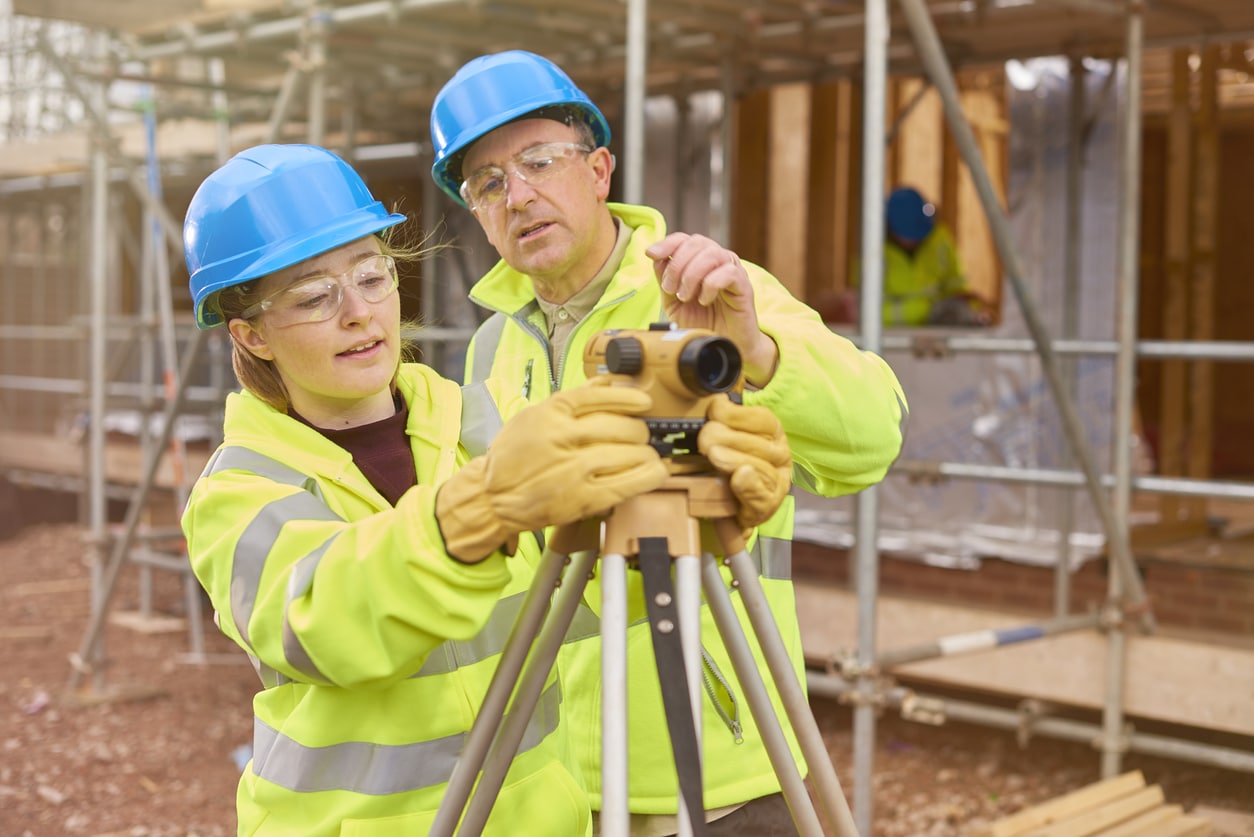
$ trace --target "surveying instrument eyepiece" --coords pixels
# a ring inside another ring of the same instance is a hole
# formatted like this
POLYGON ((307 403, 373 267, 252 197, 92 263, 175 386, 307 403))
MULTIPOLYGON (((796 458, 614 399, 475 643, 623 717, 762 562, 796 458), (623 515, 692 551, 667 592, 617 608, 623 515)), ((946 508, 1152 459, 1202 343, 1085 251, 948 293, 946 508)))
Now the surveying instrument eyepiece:
POLYGON ((700 737, 703 707, 701 621, 706 606, 725 646, 800 836, 823 837, 824 832, 731 599, 733 590, 740 597, 804 758, 827 820, 838 837, 858 837, 853 819, 821 736, 737 524, 738 505, 727 481, 698 450, 697 439, 714 398, 739 398, 743 385, 740 353, 733 342, 710 331, 658 323, 646 330, 604 330, 590 339, 583 357, 587 377, 609 376, 611 385, 640 387, 651 395, 652 406, 642 417, 650 429, 650 443, 664 458, 671 476, 659 489, 629 498, 600 516, 554 529, 429 832, 430 837, 480 835, 590 579, 596 573, 600 584, 602 775, 601 837, 625 837, 629 834, 627 700, 628 571, 639 572, 678 783, 678 837, 705 837, 700 737))

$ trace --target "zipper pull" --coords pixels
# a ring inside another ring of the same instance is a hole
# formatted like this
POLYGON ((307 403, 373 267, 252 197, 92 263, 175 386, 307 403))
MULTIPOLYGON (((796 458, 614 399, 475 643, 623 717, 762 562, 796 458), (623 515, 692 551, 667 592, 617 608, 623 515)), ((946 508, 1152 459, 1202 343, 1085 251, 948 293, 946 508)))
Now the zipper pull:
POLYGON ((532 372, 534 364, 534 360, 528 360, 526 364, 521 391, 521 395, 525 400, 529 400, 529 396, 532 384, 532 372))
POLYGON ((742 744, 744 740, 743 735, 743 727, 738 719, 732 719, 731 724, 731 728, 736 744, 742 744))

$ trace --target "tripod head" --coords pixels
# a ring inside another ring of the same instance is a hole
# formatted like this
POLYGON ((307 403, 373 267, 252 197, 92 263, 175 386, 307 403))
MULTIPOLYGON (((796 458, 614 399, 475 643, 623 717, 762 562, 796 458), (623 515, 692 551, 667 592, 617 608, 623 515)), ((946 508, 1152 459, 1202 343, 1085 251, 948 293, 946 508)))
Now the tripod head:
POLYGON ((709 465, 697 450, 697 436, 706 419, 710 400, 726 392, 738 401, 743 385, 740 353, 732 341, 705 329, 681 329, 665 322, 652 324, 649 329, 613 329, 600 332, 590 340, 584 354, 584 368, 586 376, 611 375, 615 385, 633 386, 646 390, 652 398, 653 406, 643 417, 650 430, 650 444, 665 458, 672 474, 709 471, 709 465))

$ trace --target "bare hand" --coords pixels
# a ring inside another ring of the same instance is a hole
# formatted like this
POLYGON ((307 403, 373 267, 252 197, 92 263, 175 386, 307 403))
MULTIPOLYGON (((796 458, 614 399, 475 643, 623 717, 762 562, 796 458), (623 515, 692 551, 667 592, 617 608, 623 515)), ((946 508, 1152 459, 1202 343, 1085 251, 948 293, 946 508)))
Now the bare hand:
POLYGON ((773 340, 760 330, 754 303, 754 292, 747 273, 736 254, 706 236, 672 233, 645 252, 654 262, 653 266, 662 291, 665 311, 670 320, 680 327, 706 329, 732 340, 741 353, 746 380, 757 386, 765 386, 773 374, 779 352, 773 340))

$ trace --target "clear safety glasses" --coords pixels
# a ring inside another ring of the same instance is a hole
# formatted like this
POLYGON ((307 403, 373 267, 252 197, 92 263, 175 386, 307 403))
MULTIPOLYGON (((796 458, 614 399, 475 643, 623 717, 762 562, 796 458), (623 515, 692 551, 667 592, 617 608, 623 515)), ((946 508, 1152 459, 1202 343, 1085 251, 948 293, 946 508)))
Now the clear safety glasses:
POLYGON ((335 316, 341 307, 347 287, 351 287, 365 302, 380 303, 398 289, 398 279, 393 258, 382 254, 364 258, 339 276, 321 275, 302 279, 279 290, 245 309, 241 316, 248 320, 265 312, 270 323, 276 327, 325 321, 335 316))
POLYGON ((507 191, 510 171, 524 182, 534 187, 549 181, 569 169, 571 163, 578 154, 588 154, 593 150, 585 145, 571 142, 552 142, 534 146, 523 151, 512 159, 509 170, 496 166, 486 166, 469 175, 464 181, 460 189, 460 194, 470 208, 477 209, 500 203, 507 191))

